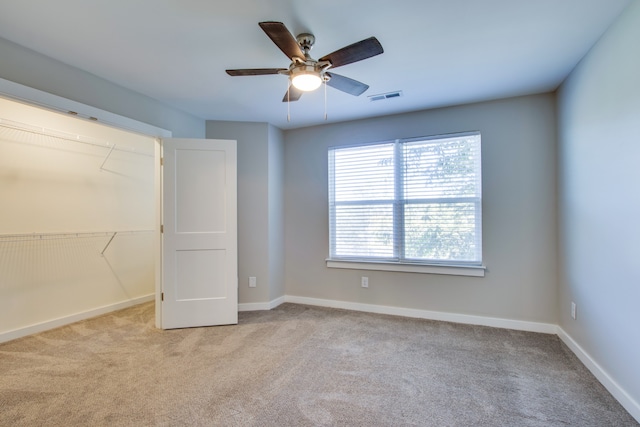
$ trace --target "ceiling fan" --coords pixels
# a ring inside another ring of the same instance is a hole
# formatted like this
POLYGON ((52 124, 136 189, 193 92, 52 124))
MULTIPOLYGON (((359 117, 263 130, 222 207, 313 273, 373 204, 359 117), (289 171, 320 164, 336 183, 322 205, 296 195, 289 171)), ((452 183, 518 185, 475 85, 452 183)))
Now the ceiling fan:
POLYGON ((349 45, 322 57, 318 60, 313 59, 309 53, 315 42, 315 38, 312 34, 304 33, 294 37, 282 22, 260 22, 259 25, 268 36, 292 62, 287 68, 229 69, 225 71, 231 76, 246 76, 280 74, 288 76, 291 82, 290 86, 282 101, 284 102, 297 101, 305 91, 311 91, 316 89, 324 82, 329 86, 357 97, 370 87, 363 83, 341 75, 330 72, 328 70, 372 57, 383 53, 383 49, 380 43, 374 36, 349 45))

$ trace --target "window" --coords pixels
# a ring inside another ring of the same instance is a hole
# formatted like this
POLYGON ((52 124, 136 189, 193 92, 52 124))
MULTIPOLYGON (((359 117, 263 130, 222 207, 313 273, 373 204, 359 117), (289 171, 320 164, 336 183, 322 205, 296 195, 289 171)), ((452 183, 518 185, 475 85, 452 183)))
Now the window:
POLYGON ((482 266, 481 136, 478 132, 433 137, 406 139, 389 142, 345 147, 329 148, 329 191, 330 261, 372 262, 458 266, 482 266))

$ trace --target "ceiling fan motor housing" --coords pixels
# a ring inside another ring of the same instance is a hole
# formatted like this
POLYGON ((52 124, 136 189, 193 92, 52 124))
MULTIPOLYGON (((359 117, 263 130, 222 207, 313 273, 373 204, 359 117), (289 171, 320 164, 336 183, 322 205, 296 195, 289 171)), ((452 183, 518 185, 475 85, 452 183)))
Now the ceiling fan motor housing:
POLYGON ((296 38, 297 43, 298 43, 305 54, 308 55, 308 53, 312 48, 315 42, 315 36, 311 34, 307 33, 300 33, 296 38))

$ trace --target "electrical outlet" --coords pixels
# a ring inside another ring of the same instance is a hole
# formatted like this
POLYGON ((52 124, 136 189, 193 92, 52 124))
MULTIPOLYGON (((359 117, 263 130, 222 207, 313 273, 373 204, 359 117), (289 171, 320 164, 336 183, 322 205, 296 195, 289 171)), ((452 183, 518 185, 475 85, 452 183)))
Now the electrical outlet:
POLYGON ((571 315, 572 319, 576 320, 576 310, 577 308, 575 302, 571 302, 571 315))
POLYGON ((368 279, 368 277, 361 277, 361 286, 364 288, 368 288, 369 284, 368 279))
POLYGON ((254 288, 257 286, 257 281, 256 277, 249 277, 249 287, 254 288))

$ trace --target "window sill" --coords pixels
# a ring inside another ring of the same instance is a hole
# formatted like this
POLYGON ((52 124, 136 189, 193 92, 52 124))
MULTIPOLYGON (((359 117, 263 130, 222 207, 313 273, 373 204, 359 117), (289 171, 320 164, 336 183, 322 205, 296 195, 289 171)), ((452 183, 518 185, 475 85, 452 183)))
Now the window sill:
POLYGON ((417 273, 430 274, 453 275, 462 276, 485 277, 485 266, 463 266, 441 265, 432 264, 428 265, 403 263, 405 264, 396 263, 367 261, 335 260, 327 259, 326 264, 328 268, 384 271, 417 273))

